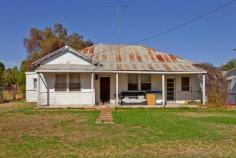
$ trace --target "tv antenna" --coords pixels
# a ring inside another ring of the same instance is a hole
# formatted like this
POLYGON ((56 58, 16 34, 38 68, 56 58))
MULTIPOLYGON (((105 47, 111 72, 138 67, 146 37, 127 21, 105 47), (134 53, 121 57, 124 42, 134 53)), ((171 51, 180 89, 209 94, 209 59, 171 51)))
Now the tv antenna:
POLYGON ((97 7, 106 8, 113 8, 115 10, 116 16, 116 28, 118 42, 120 39, 120 35, 121 37, 120 32, 120 9, 124 9, 128 8, 128 5, 100 5, 97 7))

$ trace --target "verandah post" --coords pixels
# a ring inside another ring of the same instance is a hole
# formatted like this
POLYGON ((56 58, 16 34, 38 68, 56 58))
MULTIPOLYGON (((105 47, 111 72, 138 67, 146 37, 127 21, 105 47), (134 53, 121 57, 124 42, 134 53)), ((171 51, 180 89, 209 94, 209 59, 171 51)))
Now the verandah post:
POLYGON ((118 106, 118 85, 119 87, 118 83, 118 79, 119 77, 117 72, 116 75, 116 106, 118 106))
POLYGON ((162 74, 162 105, 165 106, 166 104, 165 91, 165 74, 162 74))
POLYGON ((202 105, 205 105, 206 103, 206 88, 205 84, 206 80, 205 77, 206 79, 205 74, 203 74, 202 77, 202 83, 203 81, 202 86, 202 105))

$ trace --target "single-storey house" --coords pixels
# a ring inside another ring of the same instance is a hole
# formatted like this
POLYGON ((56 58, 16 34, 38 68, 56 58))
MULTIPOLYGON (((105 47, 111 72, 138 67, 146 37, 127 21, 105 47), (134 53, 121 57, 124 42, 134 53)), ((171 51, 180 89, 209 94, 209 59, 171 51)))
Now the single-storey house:
POLYGON ((32 72, 26 72, 26 100, 29 102, 37 102, 39 106, 74 107, 96 105, 106 104, 118 106, 125 105, 147 105, 147 94, 154 94, 155 106, 170 104, 174 104, 178 105, 190 102, 201 102, 204 106, 206 102, 205 85, 205 75, 207 72, 192 62, 183 59, 154 49, 139 45, 105 45, 101 44, 88 47, 82 50, 78 51, 68 46, 62 48, 43 57, 31 64, 36 69, 32 72))

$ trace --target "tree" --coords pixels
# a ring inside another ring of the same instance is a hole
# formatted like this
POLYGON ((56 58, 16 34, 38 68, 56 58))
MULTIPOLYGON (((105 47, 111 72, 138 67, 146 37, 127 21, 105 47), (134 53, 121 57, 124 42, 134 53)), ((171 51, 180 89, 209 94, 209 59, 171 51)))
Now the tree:
POLYGON ((226 71, 228 71, 236 67, 236 59, 231 59, 231 60, 222 66, 221 65, 221 70, 226 71))
POLYGON ((5 66, 4 63, 0 62, 0 86, 4 85, 3 84, 3 74, 5 70, 5 66))
POLYGON ((27 71, 30 64, 28 60, 23 60, 21 63, 21 64, 18 74, 17 82, 21 91, 23 92, 23 98, 25 98, 25 93, 26 89, 25 85, 26 87, 26 81, 25 72, 27 71))
POLYGON ((4 102, 3 101, 3 75, 5 70, 5 66, 4 63, 0 62, 0 103, 4 102))
POLYGON ((12 96, 13 100, 16 100, 16 96, 17 84, 18 73, 18 69, 15 65, 15 67, 6 69, 4 72, 4 85, 7 87, 12 89, 12 96))
POLYGON ((215 67, 211 64, 207 63, 202 63, 204 64, 198 64, 198 66, 199 66, 207 71, 206 80, 206 92, 208 101, 208 105, 213 106, 223 107, 226 105, 227 95, 227 82, 225 77, 220 69, 215 67))
POLYGON ((68 45, 77 50, 93 45, 92 41, 90 40, 84 40, 82 36, 76 33, 68 34, 68 29, 64 28, 62 24, 58 23, 51 28, 52 27, 47 27, 43 30, 37 28, 33 28, 30 30, 30 34, 28 38, 24 39, 24 45, 28 53, 28 55, 27 60, 31 62, 32 62, 56 50, 66 45, 68 45))

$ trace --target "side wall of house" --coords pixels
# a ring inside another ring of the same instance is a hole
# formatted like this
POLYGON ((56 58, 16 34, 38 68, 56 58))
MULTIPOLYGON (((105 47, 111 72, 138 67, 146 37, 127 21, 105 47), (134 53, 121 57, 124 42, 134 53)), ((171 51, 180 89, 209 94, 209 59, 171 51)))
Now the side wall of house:
MULTIPOLYGON (((52 106, 54 105, 59 106, 63 105, 64 106, 77 106, 75 107, 82 105, 94 105, 95 103, 95 95, 94 90, 91 89, 91 74, 89 73, 80 73, 81 89, 80 91, 69 91, 68 86, 66 91, 55 91, 55 73, 41 73, 40 78, 40 90, 39 105, 48 105, 52 106)), ((68 72, 67 75, 69 75, 68 72)), ((68 78, 67 81, 68 83, 68 78)))
POLYGON ((37 74, 34 72, 27 72, 25 73, 26 77, 26 101, 29 102, 37 102, 37 87, 34 87, 34 79, 38 80, 37 79, 37 74))

